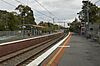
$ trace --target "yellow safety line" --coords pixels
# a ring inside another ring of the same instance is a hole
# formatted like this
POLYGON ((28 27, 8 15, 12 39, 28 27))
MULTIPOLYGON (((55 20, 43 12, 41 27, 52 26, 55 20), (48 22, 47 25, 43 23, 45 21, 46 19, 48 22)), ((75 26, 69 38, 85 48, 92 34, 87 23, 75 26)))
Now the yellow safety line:
MULTIPOLYGON (((55 59, 60 53, 63 49, 65 47, 61 47, 60 49, 53 57, 48 63, 47 66, 51 66, 49 65, 52 64, 55 59)), ((65 42, 68 42, 68 38, 67 41, 65 42)), ((70 35, 69 39, 71 37, 70 35)), ((65 45, 66 44, 62 45, 65 46, 65 45)))

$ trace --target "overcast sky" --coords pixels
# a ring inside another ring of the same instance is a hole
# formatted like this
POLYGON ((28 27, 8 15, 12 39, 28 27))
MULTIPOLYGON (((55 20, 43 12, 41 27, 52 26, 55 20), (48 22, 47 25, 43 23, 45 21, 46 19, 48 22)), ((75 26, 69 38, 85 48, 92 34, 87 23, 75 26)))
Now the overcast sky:
MULTIPOLYGON (((50 14, 37 3, 36 1, 32 0, 16 0, 18 1, 12 0, 3 0, 10 3, 13 4, 11 5, 10 5, 6 3, 1 0, 0 1, 0 10, 3 10, 14 11, 15 7, 13 7, 15 6, 17 7, 20 3, 16 2, 19 1, 20 1, 24 4, 28 5, 33 9, 37 10, 53 18, 54 17, 55 18, 55 22, 60 21, 58 22, 63 21, 64 21, 68 22, 74 20, 75 18, 76 16, 77 18, 77 13, 81 10, 82 4, 82 0, 36 0, 39 2, 47 9, 54 15, 52 15, 50 14), (13 5, 15 5, 14 6, 11 6, 13 5)), ((34 11, 34 15, 36 19, 36 22, 43 21, 51 21, 51 19, 50 18, 39 13, 33 10, 34 11)), ((93 3, 99 0, 92 0, 93 3)), ((99 6, 100 3, 98 1, 97 5, 99 6)))

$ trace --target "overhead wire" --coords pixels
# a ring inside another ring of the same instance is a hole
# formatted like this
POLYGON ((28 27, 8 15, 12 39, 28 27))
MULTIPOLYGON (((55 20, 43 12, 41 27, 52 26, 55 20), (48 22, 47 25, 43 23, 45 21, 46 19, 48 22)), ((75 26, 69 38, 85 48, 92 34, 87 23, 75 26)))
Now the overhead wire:
MULTIPOLYGON (((32 7, 33 10, 43 15, 52 19, 53 18, 49 16, 33 8, 32 7)), ((15 0, 16 2, 21 3, 23 2, 16 0, 15 0)))
POLYGON ((38 1, 37 0, 33 0, 36 2, 44 9, 51 15, 53 16, 52 19, 56 19, 54 18, 59 19, 58 17, 57 17, 51 12, 43 5, 38 1))
POLYGON ((11 6, 16 7, 16 6, 4 0, 0 0, 11 6))
POLYGON ((43 8, 50 14, 55 17, 55 15, 51 12, 43 5, 38 1, 37 0, 33 0, 36 2, 43 8))
POLYGON ((34 10, 39 13, 43 15, 52 19, 53 18, 37 10, 33 9, 34 10))
MULTIPOLYGON (((33 8, 33 10, 40 14, 41 14, 51 19, 55 19, 54 18, 43 13, 33 8)), ((16 7, 16 6, 4 0, 0 0, 11 6, 16 7)), ((54 16, 54 15, 41 4, 41 8, 42 6, 47 12, 48 10, 48 13, 54 16)), ((15 1, 19 3, 23 4, 25 3, 20 2, 22 1, 16 0, 15 1)), ((37 0, 34 1, 37 1, 39 3, 37 0)))
POLYGON ((21 1, 17 0, 14 0, 17 2, 23 4, 21 1))
MULTIPOLYGON (((34 15, 38 21, 38 17, 39 19, 39 21, 46 20, 45 18, 37 15, 34 15)), ((51 20, 49 19, 48 19, 49 21, 51 20)))
MULTIPOLYGON (((52 19, 52 17, 45 14, 33 8, 32 9, 38 13, 43 15, 51 19, 52 19)), ((16 7, 16 6, 4 0, 0 0, 2 1, 9 5, 14 6, 12 7, 16 7)), ((17 0, 14 0, 17 2, 22 4, 22 2, 17 0)))

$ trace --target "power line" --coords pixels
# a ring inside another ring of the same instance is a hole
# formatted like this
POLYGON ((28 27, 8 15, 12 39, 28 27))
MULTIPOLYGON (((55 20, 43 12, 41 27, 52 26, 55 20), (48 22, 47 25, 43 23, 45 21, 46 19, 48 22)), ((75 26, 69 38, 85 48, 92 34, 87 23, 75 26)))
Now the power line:
MULTIPOLYGON (((52 19, 53 18, 49 16, 33 8, 33 10, 34 10, 39 13, 52 19)), ((15 0, 16 2, 21 3, 23 3, 21 1, 15 0)))
POLYGON ((35 11, 38 13, 43 15, 51 19, 51 21, 52 19, 54 24, 54 18, 51 17, 37 10, 33 9, 35 11))
POLYGON ((17 0, 14 0, 17 2, 23 4, 21 1, 17 0))
MULTIPOLYGON (((43 20, 41 21, 45 20, 46 20, 46 19, 40 16, 36 15, 34 15, 38 21, 38 17, 40 21, 43 20)), ((50 19, 47 20, 50 21, 50 19)))
MULTIPOLYGON (((37 10, 33 9, 34 10, 39 13, 52 19, 55 19, 53 18, 52 17, 45 14, 37 10)), ((51 14, 54 15, 49 11, 40 3, 36 0, 34 0, 42 6, 40 7, 42 7, 46 10, 51 14)), ((1 1, 5 2, 5 3, 10 5, 14 7, 16 7, 16 6, 6 1, 2 0, 1 1)), ((18 0, 15 0, 16 2, 24 4, 20 1, 18 0)))
MULTIPOLYGON (((32 10, 34 10, 40 14, 41 14, 52 19, 53 18, 49 16, 35 9, 32 10)), ((1 1, 5 2, 5 3, 10 5, 14 7, 16 7, 16 6, 6 1, 2 0, 1 1)), ((21 3, 23 3, 17 0, 15 0, 16 2, 21 3)))
POLYGON ((0 1, 2 1, 9 5, 14 6, 12 7, 16 7, 16 6, 6 1, 2 0, 0 1))
POLYGON ((56 19, 54 18, 59 19, 58 17, 57 17, 51 12, 43 5, 38 1, 37 0, 33 0, 36 2, 43 8, 51 15, 55 17, 52 17, 53 21, 56 19))
POLYGON ((39 1, 35 0, 34 1, 36 2, 43 8, 50 14, 54 16, 56 16, 50 12, 47 8, 42 5, 39 1))
POLYGON ((41 14, 52 19, 53 18, 37 10, 32 8, 32 9, 41 14))

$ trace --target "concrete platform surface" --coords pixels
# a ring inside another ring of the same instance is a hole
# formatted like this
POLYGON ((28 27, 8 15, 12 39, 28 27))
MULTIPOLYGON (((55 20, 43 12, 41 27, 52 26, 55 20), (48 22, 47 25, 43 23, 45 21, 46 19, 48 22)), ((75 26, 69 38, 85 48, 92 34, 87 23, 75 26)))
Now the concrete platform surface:
POLYGON ((83 37, 77 35, 73 35, 71 38, 69 43, 70 47, 68 49, 67 46, 64 52, 64 54, 61 58, 57 65, 58 66, 100 66, 100 44, 97 43, 83 37))

